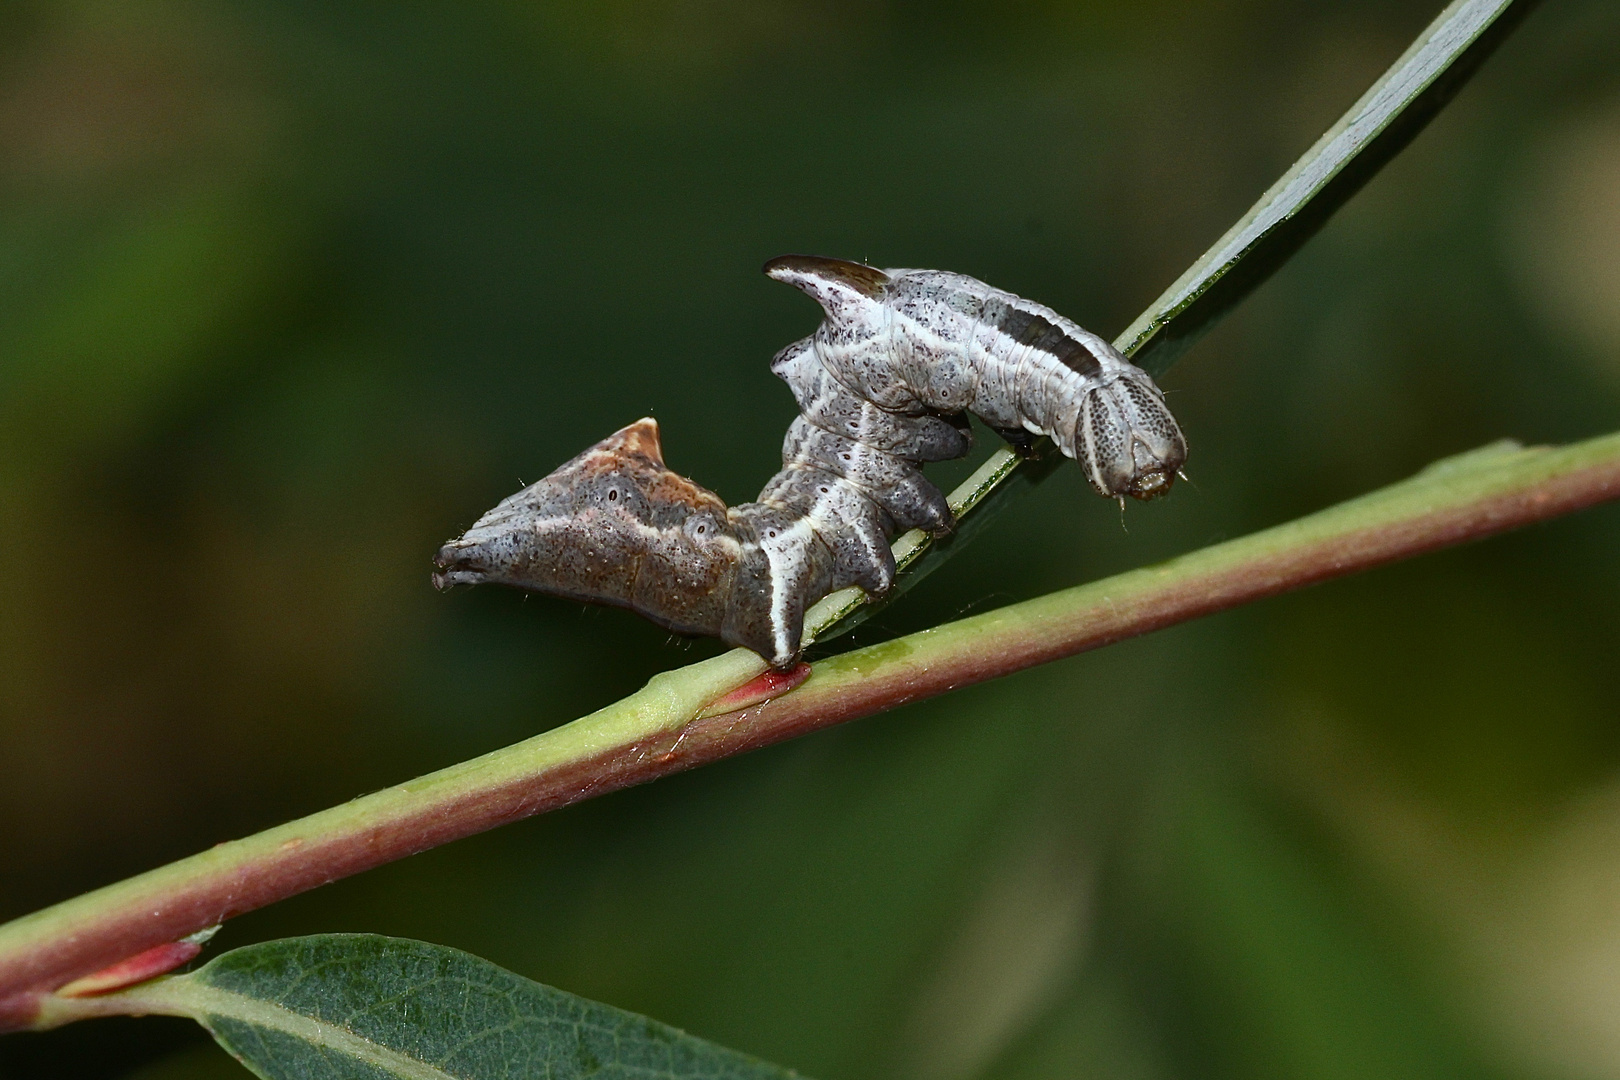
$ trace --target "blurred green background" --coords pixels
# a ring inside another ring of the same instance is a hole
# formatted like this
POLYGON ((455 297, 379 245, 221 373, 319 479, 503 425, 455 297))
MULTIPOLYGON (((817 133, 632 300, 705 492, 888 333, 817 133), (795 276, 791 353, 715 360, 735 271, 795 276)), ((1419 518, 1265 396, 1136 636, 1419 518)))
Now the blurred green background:
MULTIPOLYGON (((1117 333, 1345 109, 1436 12, 1439 0, 1009 0, 598 0, 594 3, 8 1, 0 10, 0 517, 11 552, 0 598, 0 919, 517 739, 622 696, 656 671, 711 654, 626 614, 492 589, 434 594, 430 555, 495 501, 626 422, 656 414, 671 466, 742 502, 773 472, 793 402, 766 362, 818 321, 812 304, 758 274, 764 259, 789 250, 963 271, 1047 303, 1103 334, 1117 333)), ((1206 620, 459 843, 230 923, 217 946, 315 931, 374 930, 463 947, 541 981, 638 1011, 828 1080, 1080 1077, 1620 1077, 1620 509, 1612 507, 1206 620)), ((1406 476, 1430 460, 1503 437, 1562 442, 1620 429, 1620 7, 1611 0, 1547 0, 1436 123, 1292 262, 1163 380, 1192 444, 1191 485, 1121 518, 1067 467, 1018 504, 980 541, 853 637, 862 644, 1240 535, 1406 476)), ((0 1040, 0 1078, 246 1075, 183 1021, 130 1019, 0 1040)))

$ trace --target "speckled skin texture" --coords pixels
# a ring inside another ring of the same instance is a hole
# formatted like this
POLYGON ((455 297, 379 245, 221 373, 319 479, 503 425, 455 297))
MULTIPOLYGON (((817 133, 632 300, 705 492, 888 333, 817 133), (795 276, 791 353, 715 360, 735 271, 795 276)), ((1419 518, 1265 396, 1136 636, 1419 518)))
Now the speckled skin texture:
POLYGON ((1049 435, 1064 454, 1079 461, 1095 491, 1110 497, 1153 498, 1168 491, 1186 455, 1186 442, 1153 382, 1101 339, 1047 309, 962 275, 928 270, 888 270, 812 256, 785 256, 766 263, 766 274, 806 291, 827 315, 815 333, 779 352, 771 369, 788 383, 801 409, 783 444, 784 467, 753 502, 727 509, 716 495, 666 468, 653 419, 633 423, 500 504, 437 554, 436 586, 498 582, 576 599, 627 606, 678 632, 712 635, 754 650, 778 669, 793 665, 800 651, 805 612, 818 599, 851 583, 878 595, 892 586, 895 570, 888 539, 903 529, 947 530, 953 520, 944 496, 920 471, 923 463, 960 457, 971 447, 964 414, 971 411, 995 429, 1049 435))

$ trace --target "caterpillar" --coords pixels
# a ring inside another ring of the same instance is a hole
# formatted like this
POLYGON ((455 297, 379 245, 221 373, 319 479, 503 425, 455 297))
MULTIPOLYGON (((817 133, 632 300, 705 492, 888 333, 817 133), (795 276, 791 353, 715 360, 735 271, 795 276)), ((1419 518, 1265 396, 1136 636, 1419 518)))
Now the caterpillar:
POLYGON ((436 587, 496 582, 577 600, 628 607, 676 632, 712 636, 755 651, 777 670, 792 666, 800 653, 805 613, 816 600, 851 583, 877 596, 891 588, 896 570, 888 540, 912 527, 942 534, 955 523, 944 494, 922 474, 921 464, 961 457, 971 448, 970 412, 1018 447, 1044 435, 1083 467, 1089 486, 1106 497, 1149 499, 1168 493, 1187 455, 1186 440, 1151 378, 1106 342, 1049 309, 964 275, 930 270, 877 268, 831 258, 788 254, 765 263, 765 274, 803 290, 820 304, 826 317, 814 333, 777 353, 770 368, 790 387, 800 409, 783 442, 783 466, 753 502, 728 508, 716 494, 666 468, 656 422, 649 417, 629 425, 497 505, 436 555, 436 587))

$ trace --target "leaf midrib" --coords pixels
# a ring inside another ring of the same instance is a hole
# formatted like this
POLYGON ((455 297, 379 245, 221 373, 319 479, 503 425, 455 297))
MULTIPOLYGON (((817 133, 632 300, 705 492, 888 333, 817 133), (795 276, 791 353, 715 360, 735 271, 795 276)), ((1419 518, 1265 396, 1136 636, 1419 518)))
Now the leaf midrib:
POLYGON ((333 1051, 385 1070, 406 1080, 468 1080, 363 1037, 339 1025, 323 1021, 267 1001, 181 978, 170 982, 162 995, 219 1036, 210 1021, 216 1017, 236 1021, 288 1035, 310 1045, 333 1051))

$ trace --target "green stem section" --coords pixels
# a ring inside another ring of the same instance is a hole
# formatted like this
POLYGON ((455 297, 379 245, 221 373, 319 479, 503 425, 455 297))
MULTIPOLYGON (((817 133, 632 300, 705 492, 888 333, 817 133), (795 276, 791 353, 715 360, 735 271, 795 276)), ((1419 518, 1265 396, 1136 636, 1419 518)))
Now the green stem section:
POLYGON ((82 997, 49 996, 43 999, 33 1025, 34 1030, 48 1030, 78 1020, 111 1016, 165 1015, 187 1017, 201 1021, 207 1010, 189 993, 191 975, 167 975, 158 977, 127 990, 98 996, 82 997))
POLYGON ((591 778, 570 779, 570 769, 682 727, 710 702, 762 673, 766 666, 755 653, 740 649, 654 678, 641 691, 586 717, 507 748, 190 857, 0 926, 0 1032, 8 1028, 8 996, 35 988, 55 988, 65 981, 307 889, 557 805, 560 792, 536 789, 529 799, 521 794, 526 785, 546 776, 573 786, 575 799, 592 794, 591 778), (481 793, 512 792, 505 802, 481 800, 481 793))
POLYGON ((823 661, 800 688, 759 705, 695 720, 705 704, 763 669, 753 653, 735 652, 655 678, 646 689, 611 707, 508 748, 172 864, 0 926, 0 1030, 34 1025, 51 990, 79 976, 285 897, 500 824, 775 742, 1312 583, 1559 515, 1620 496, 1620 433, 1567 447, 1522 449, 1506 442, 1435 464, 1410 480, 1293 522, 1163 563, 1046 596, 823 661))

